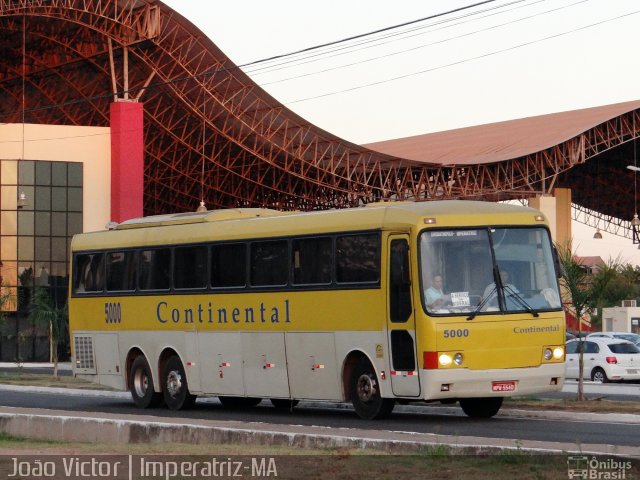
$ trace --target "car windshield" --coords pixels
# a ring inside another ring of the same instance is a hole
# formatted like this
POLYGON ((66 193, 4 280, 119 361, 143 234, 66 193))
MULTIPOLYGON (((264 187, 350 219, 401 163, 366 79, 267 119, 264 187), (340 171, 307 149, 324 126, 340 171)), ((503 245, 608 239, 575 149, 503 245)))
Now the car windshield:
POLYGON ((617 338, 627 340, 636 343, 640 340, 640 335, 630 333, 628 334, 613 334, 614 338, 617 338))
POLYGON ((622 354, 631 354, 640 353, 640 349, 636 345, 629 343, 620 343, 616 344, 609 344, 608 347, 613 353, 622 354))
POLYGON ((466 315, 471 319, 478 314, 492 312, 528 312, 536 316, 538 311, 560 309, 561 305, 554 265, 551 244, 547 229, 539 227, 485 228, 470 229, 426 230, 421 233, 420 242, 421 281, 423 296, 423 307, 427 313, 439 315, 466 315))

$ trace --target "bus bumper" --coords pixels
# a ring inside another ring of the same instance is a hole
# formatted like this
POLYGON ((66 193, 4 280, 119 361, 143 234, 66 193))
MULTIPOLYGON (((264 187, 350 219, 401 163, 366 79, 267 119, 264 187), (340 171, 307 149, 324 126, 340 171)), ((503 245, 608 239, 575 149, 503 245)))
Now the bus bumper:
POLYGON ((496 369, 480 371, 465 369, 422 370, 424 390, 424 400, 483 397, 503 397, 560 391, 564 383, 565 373, 565 363, 555 363, 530 368, 496 369))

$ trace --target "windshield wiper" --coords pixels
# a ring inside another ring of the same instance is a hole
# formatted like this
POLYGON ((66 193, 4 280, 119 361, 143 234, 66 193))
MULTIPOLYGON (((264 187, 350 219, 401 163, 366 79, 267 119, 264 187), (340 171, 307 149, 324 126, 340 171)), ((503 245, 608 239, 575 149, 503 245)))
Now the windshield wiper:
MULTIPOLYGON (((524 307, 524 309, 535 317, 539 317, 539 313, 534 309, 524 300, 520 294, 508 285, 504 285, 504 290, 509 293, 506 297, 510 297, 514 299, 520 306, 524 307)), ((505 299, 505 308, 506 306, 506 298, 505 299)))
MULTIPOLYGON (((539 317, 539 313, 528 304, 521 296, 518 292, 508 285, 506 285, 502 288, 508 293, 505 296, 505 307, 507 307, 506 302, 506 298, 513 298, 515 302, 521 306, 529 313, 534 317, 539 317)), ((466 320, 468 321, 473 320, 487 303, 492 298, 498 287, 494 285, 494 287, 490 292, 481 302, 474 311, 474 312, 469 315, 466 320)))
POLYGON ((473 320, 482 309, 485 305, 492 297, 496 291, 498 286, 494 286, 494 287, 486 297, 482 299, 482 300, 475 310, 465 319, 468 321, 473 320))

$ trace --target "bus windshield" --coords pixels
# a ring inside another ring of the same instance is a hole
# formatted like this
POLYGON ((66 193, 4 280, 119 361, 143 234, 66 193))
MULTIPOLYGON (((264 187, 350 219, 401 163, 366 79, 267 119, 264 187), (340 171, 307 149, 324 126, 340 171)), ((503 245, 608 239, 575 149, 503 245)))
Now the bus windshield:
POLYGON ((559 310, 561 305, 550 240, 546 228, 512 227, 508 228, 489 228, 434 230, 426 230, 421 233, 420 240, 421 278, 423 306, 427 313, 438 315, 468 315, 471 320, 476 314, 501 312, 505 313, 528 312, 538 317, 538 311, 559 310))

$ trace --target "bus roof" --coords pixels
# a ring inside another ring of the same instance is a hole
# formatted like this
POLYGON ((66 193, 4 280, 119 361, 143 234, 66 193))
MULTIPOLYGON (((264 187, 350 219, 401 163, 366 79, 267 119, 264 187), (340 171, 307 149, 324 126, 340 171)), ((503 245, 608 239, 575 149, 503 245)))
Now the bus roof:
POLYGON ((251 208, 229 209, 153 216, 128 220, 107 231, 95 232, 76 235, 72 243, 72 251, 88 250, 112 247, 130 247, 144 245, 154 245, 268 237, 362 230, 387 229, 407 230, 426 223, 426 218, 435 219, 436 226, 493 225, 516 224, 544 224, 545 219, 536 221, 538 211, 524 206, 475 201, 448 200, 427 202, 381 202, 357 208, 304 212, 283 212, 269 209, 251 208))

